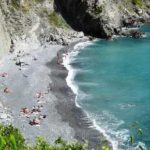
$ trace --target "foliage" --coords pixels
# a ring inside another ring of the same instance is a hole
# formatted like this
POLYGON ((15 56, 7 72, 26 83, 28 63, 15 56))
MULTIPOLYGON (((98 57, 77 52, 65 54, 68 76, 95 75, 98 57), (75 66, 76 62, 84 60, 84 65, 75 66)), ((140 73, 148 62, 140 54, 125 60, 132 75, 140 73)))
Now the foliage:
POLYGON ((0 125, 0 150, 86 150, 88 149, 86 144, 84 145, 81 144, 77 142, 78 143, 68 143, 63 140, 60 138, 59 138, 55 141, 54 145, 51 145, 45 141, 42 137, 37 137, 36 143, 35 146, 28 146, 25 142, 25 140, 22 135, 19 131, 19 130, 15 128, 11 125, 7 126, 0 125))
POLYGON ((68 25, 62 17, 62 16, 54 11, 52 13, 48 15, 48 18, 50 25, 62 28, 68 28, 69 26, 68 25))
POLYGON ((16 9, 19 9, 20 5, 19 1, 17 0, 12 0, 11 2, 12 6, 16 9))
POLYGON ((35 0, 35 2, 40 3, 44 2, 46 0, 35 0))
MULTIPOLYGON (((140 127, 138 123, 139 122, 134 122, 131 126, 131 127, 134 131, 134 134, 131 135, 129 141, 131 145, 134 145, 136 142, 136 138, 143 135, 143 131, 140 127)), ((147 150, 145 147, 142 147, 144 146, 139 144, 138 146, 139 150, 147 150)), ((150 150, 149 148, 148 150, 149 150, 150 150)))
POLYGON ((143 4, 142 0, 132 0, 132 3, 137 6, 141 7, 143 4))
POLYGON ((103 12, 104 6, 102 5, 100 6, 96 6, 95 11, 96 16, 97 15, 102 13, 103 12))
POLYGON ((112 150, 112 148, 105 146, 104 147, 103 145, 102 150, 112 150))
POLYGON ((0 150, 24 150, 26 148, 25 145, 25 141, 23 137, 20 133, 19 130, 11 126, 12 125, 6 126, 0 125, 0 150))
POLYGON ((12 0, 11 3, 14 9, 15 7, 16 10, 20 10, 25 13, 29 11, 30 7, 29 2, 30 1, 26 0, 22 3, 21 4, 19 0, 12 0))
POLYGON ((83 145, 79 143, 74 143, 70 144, 66 142, 60 138, 59 138, 56 140, 54 145, 49 145, 43 138, 39 137, 37 139, 36 145, 34 148, 30 148, 33 150, 85 150, 89 149, 87 147, 87 145, 83 145))

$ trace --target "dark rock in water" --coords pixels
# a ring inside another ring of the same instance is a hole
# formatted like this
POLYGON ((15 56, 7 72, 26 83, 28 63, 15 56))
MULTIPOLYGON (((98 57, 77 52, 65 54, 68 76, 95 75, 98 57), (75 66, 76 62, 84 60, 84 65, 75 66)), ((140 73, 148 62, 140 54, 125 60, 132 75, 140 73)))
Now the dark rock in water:
POLYGON ((127 29, 123 31, 122 31, 121 35, 128 37, 137 38, 135 39, 142 38, 143 37, 145 33, 142 32, 137 30, 131 30, 127 29))
POLYGON ((139 31, 131 31, 130 33, 131 37, 136 38, 142 38, 144 33, 139 31))
POLYGON ((128 27, 138 26, 137 25, 137 20, 136 22, 135 18, 131 17, 132 18, 127 18, 123 20, 123 26, 128 27))

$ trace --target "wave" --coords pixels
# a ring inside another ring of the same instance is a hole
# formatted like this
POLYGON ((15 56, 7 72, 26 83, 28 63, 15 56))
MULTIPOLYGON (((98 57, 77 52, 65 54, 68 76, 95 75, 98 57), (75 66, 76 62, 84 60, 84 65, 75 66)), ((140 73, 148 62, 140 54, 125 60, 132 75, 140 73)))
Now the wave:
MULTIPOLYGON (((68 75, 66 79, 67 85, 71 88, 73 92, 76 96, 75 101, 76 106, 80 108, 82 107, 78 104, 77 99, 79 95, 79 88, 76 84, 74 80, 75 76, 77 72, 76 71, 70 64, 72 61, 74 57, 78 55, 80 51, 78 50, 81 50, 90 45, 93 44, 92 42, 88 41, 89 42, 85 42, 79 43, 75 45, 73 50, 66 56, 63 57, 63 63, 64 67, 68 70, 68 75)), ((104 130, 97 125, 96 120, 92 119, 93 124, 94 125, 90 127, 97 129, 101 133, 102 133, 108 141, 110 141, 112 145, 114 150, 117 150, 118 145, 115 141, 111 141, 113 140, 106 134, 105 130, 104 130)), ((90 118, 89 114, 86 112, 85 112, 87 116, 88 120, 90 118)))
POLYGON ((73 68, 70 64, 74 59, 74 57, 78 55, 80 51, 79 50, 79 49, 83 49, 84 48, 88 45, 92 44, 92 42, 88 41, 86 42, 82 42, 75 45, 73 50, 67 55, 63 57, 63 64, 68 71, 68 75, 66 79, 67 85, 71 88, 73 92, 76 96, 75 102, 77 107, 81 108, 81 106, 77 103, 78 91, 79 91, 78 87, 75 83, 74 78, 76 74, 77 73, 75 69, 73 69, 73 68))
MULTIPOLYGON (((96 116, 96 114, 93 114, 89 112, 85 112, 87 116, 87 119, 91 120, 93 124, 91 127, 96 129, 105 136, 106 140, 107 140, 112 144, 113 150, 125 150, 123 149, 130 150, 135 150, 135 148, 128 146, 127 142, 129 138, 129 131, 126 129, 118 129, 121 124, 125 123, 121 120, 119 120, 112 115, 108 112, 104 112, 100 115, 96 116)), ((82 109, 81 105, 79 105, 78 100, 84 99, 86 97, 90 97, 90 95, 88 95, 83 92, 79 89, 79 87, 74 80, 75 77, 78 72, 83 70, 78 69, 74 69, 72 65, 71 66, 72 61, 74 61, 76 56, 86 47, 95 43, 89 41, 88 42, 84 42, 76 44, 71 52, 64 56, 63 59, 63 63, 64 67, 68 70, 68 75, 66 79, 67 85, 71 88, 73 92, 76 96, 75 101, 76 106, 82 109)), ((87 84, 89 84, 88 82, 87 84)), ((136 146, 137 148, 137 145, 136 146)))

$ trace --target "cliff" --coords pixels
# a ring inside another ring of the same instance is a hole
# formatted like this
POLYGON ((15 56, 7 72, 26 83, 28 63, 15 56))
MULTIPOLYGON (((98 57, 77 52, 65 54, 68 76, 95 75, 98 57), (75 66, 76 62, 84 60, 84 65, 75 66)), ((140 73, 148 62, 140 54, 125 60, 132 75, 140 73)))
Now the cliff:
POLYGON ((2 55, 4 50, 5 51, 14 51, 12 50, 16 42, 17 44, 18 40, 23 40, 25 40, 24 41, 30 38, 30 41, 34 41, 37 40, 41 45, 46 43, 51 44, 66 45, 73 41, 74 40, 79 37, 83 37, 83 34, 81 33, 76 32, 70 28, 70 27, 62 17, 60 14, 55 12, 54 8, 54 4, 53 0, 31 0, 33 1, 27 0, 1 0, 0 3, 0 17, 1 21, 0 26, 0 58, 2 55))
POLYGON ((121 28, 131 26, 137 24, 141 22, 147 22, 150 18, 150 1, 148 0, 96 0, 55 0, 56 10, 60 12, 70 25, 75 29, 79 31, 84 31, 84 33, 97 37, 101 37, 106 38, 110 37, 114 34, 121 34, 121 28))
POLYGON ((57 44, 66 45, 78 38, 82 38, 84 34, 75 31, 83 31, 87 35, 103 38, 110 38, 113 34, 122 35, 122 27, 130 27, 136 25, 140 23, 148 22, 150 19, 150 0, 87 0, 31 0, 33 1, 25 0, 0 0, 0 17, 1 21, 0 26, 0 55, 2 55, 3 51, 9 50, 10 47, 13 48, 13 44, 20 39, 25 39, 29 38, 33 39, 33 35, 41 44, 47 43, 52 44, 57 44))
POLYGON ((1 19, 0 28, 0 59, 2 54, 3 55, 10 47, 11 43, 9 35, 5 26, 6 26, 3 15, 2 14, 1 9, 0 12, 0 21, 1 19))

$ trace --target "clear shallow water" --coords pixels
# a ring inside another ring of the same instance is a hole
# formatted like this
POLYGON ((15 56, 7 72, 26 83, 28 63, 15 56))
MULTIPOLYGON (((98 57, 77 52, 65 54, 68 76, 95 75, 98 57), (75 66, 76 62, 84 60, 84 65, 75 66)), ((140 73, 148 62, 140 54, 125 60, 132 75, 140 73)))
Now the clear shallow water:
POLYGON ((139 39, 123 38, 119 38, 112 41, 101 40, 93 43, 84 48, 82 48, 78 51, 75 50, 69 57, 70 68, 68 68, 71 72, 68 81, 70 80, 70 84, 74 84, 74 91, 77 95, 78 92, 77 100, 78 104, 85 110, 88 112, 89 116, 92 120, 95 120, 101 131, 103 131, 113 143, 115 149, 119 149, 130 150, 132 149, 128 144, 129 135, 131 135, 133 131, 130 127, 133 122, 137 121, 139 125, 143 130, 143 136, 136 139, 150 147, 150 35, 150 26, 143 26, 143 30, 147 32, 148 36, 147 38, 139 39))

